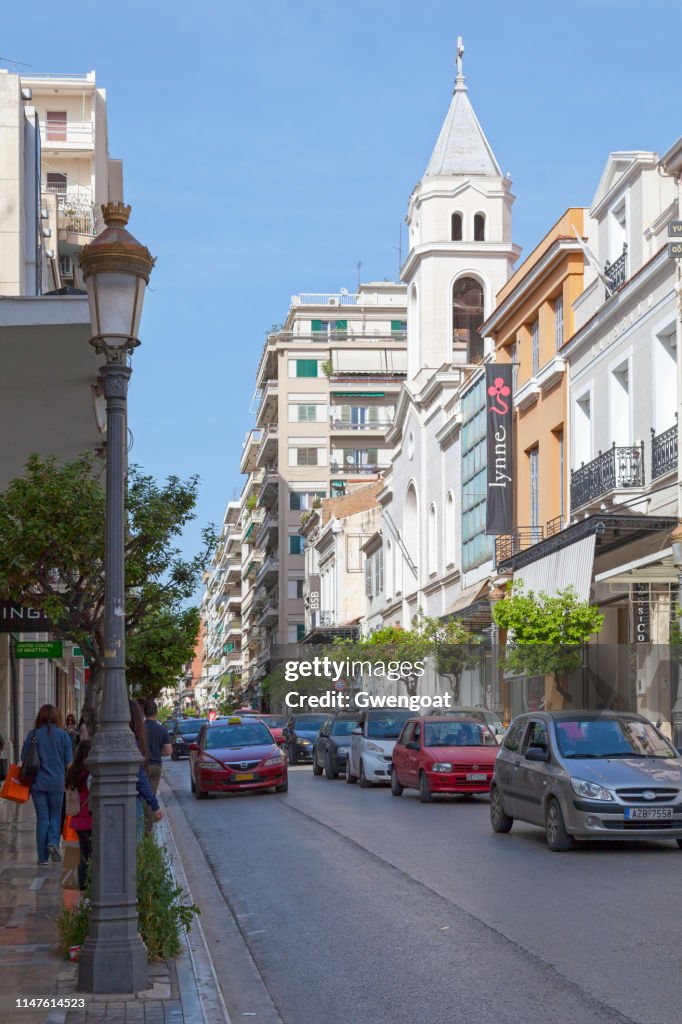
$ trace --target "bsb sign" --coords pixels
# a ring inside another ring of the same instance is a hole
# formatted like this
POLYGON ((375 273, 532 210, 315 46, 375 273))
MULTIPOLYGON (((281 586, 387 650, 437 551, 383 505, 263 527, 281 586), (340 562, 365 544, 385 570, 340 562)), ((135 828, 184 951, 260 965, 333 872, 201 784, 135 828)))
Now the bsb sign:
POLYGON ((45 632, 50 630, 49 620, 43 611, 18 605, 10 601, 0 601, 0 633, 8 633, 45 632))
POLYGON ((512 363, 504 364, 487 364, 485 373, 487 425, 486 535, 497 535, 511 533, 513 526, 513 502, 512 479, 513 452, 512 443, 512 363))

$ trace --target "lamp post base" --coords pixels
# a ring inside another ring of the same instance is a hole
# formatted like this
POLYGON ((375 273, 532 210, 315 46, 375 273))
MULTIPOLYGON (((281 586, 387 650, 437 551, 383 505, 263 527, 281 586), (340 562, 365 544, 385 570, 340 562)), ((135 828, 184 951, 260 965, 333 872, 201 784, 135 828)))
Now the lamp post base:
POLYGON ((86 940, 80 954, 78 977, 78 990, 97 994, 129 994, 145 990, 149 987, 147 951, 141 939, 117 943, 113 943, 105 938, 100 939, 86 940))

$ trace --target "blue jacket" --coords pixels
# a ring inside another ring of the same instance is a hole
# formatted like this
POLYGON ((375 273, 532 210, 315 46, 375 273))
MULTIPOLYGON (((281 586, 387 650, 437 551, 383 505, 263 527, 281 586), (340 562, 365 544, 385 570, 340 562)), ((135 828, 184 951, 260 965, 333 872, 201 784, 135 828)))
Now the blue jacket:
MULTIPOLYGON (((40 766, 34 783, 31 788, 37 791, 64 791, 66 770, 73 759, 73 749, 71 740, 67 732, 54 725, 42 725, 36 732, 36 737, 40 766)), ((21 762, 26 758, 34 730, 29 730, 21 750, 21 762)))
POLYGON ((160 806, 157 798, 152 788, 145 770, 144 765, 140 765, 138 774, 137 789, 138 797, 143 799, 150 807, 152 811, 157 811, 160 806))

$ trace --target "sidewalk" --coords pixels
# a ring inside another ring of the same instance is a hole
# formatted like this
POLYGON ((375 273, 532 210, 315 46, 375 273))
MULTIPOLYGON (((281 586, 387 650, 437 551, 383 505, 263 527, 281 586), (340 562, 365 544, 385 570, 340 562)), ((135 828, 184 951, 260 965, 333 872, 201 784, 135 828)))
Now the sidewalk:
MULTIPOLYGON (((117 995, 91 995, 76 992, 77 966, 60 958, 56 945, 56 917, 61 906, 76 900, 79 894, 60 888, 60 864, 37 867, 34 832, 35 822, 32 804, 20 807, 3 800, 0 804, 0 1021, 4 1024, 180 1024, 230 1024, 199 921, 183 939, 183 951, 174 961, 150 964, 150 990, 130 997, 117 995), (19 999, 49 999, 57 1005, 44 1009, 16 1006, 19 999), (58 1006, 59 999, 84 999, 84 1008, 73 1010, 58 1006)), ((187 884, 171 833, 164 819, 157 828, 159 838, 169 850, 176 880, 186 889, 187 884)))

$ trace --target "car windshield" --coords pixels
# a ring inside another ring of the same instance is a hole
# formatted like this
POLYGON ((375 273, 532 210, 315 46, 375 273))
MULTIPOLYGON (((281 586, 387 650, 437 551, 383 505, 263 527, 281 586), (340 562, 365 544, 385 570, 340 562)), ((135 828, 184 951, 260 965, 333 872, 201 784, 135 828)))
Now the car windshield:
POLYGON ((244 721, 238 724, 209 728, 205 734, 204 749, 213 749, 231 747, 256 746, 273 744, 272 736, 264 724, 258 721, 244 721))
POLYGON ((262 716, 261 721, 265 723, 266 726, 273 728, 283 728, 286 723, 286 716, 269 715, 267 716, 262 716))
POLYGON ((555 723, 559 751, 563 757, 572 759, 589 758, 630 758, 635 757, 674 758, 677 753, 650 723, 626 718, 582 719, 577 717, 573 719, 561 719, 555 723))
POLYGON ((318 731, 325 719, 325 716, 314 716, 299 716, 294 721, 294 729, 297 731, 309 732, 318 731))
POLYGON ((354 728, 356 728, 358 723, 356 719, 341 719, 343 720, 338 720, 333 723, 332 731, 332 735, 337 736, 346 736, 351 735, 354 728))
POLYGON ((486 726, 472 721, 473 722, 455 722, 425 723, 424 744, 428 747, 481 746, 497 746, 494 737, 486 726))
POLYGON ((378 739, 397 739, 407 719, 414 717, 413 713, 407 711, 404 713, 389 713, 370 718, 367 724, 367 737, 378 739))
POLYGON ((194 734, 198 733, 202 726, 205 724, 206 720, 189 720, 178 723, 178 728, 181 734, 194 734))

